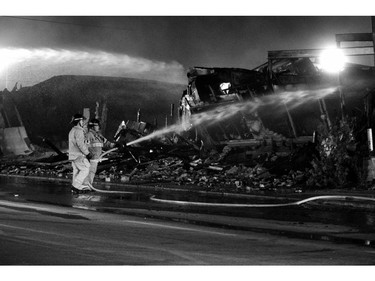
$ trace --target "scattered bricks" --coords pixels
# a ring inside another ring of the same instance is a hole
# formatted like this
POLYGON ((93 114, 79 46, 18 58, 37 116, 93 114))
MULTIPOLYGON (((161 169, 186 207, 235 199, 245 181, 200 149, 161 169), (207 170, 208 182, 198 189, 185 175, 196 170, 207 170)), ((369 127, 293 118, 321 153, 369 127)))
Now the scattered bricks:
MULTIPOLYGON (((236 151, 230 147, 225 147, 220 154, 215 151, 211 153, 208 158, 204 159, 201 154, 197 154, 182 158, 171 156, 166 157, 160 153, 159 159, 149 159, 146 154, 141 156, 141 163, 130 162, 114 164, 102 164, 100 171, 96 177, 100 180, 105 181, 118 182, 152 182, 156 184, 159 181, 164 182, 168 182, 181 185, 186 184, 196 185, 205 190, 221 192, 242 192, 247 193, 256 191, 259 192, 277 191, 281 192, 295 186, 296 182, 304 180, 305 173, 292 171, 288 174, 276 177, 263 165, 267 162, 270 163, 278 160, 278 156, 262 154, 256 159, 252 159, 251 163, 239 162, 232 166, 225 162, 225 158, 236 151)), ((37 166, 37 164, 31 167, 21 164, 8 164, 0 163, 0 170, 2 174, 12 174, 44 176, 63 178, 71 178, 72 172, 72 168, 70 163, 46 166, 37 166)), ((155 153, 151 156, 155 158, 155 153)))
POLYGON ((236 174, 238 171, 238 167, 236 166, 234 166, 232 167, 224 173, 228 174, 236 174))
POLYGON ((181 180, 185 180, 188 176, 188 174, 186 173, 184 173, 180 175, 176 180, 181 181, 181 180))
POLYGON ((225 146, 222 151, 222 152, 219 156, 219 161, 223 161, 230 152, 231 150, 232 152, 232 148, 229 146, 225 146))
POLYGON ((212 165, 211 165, 207 167, 209 168, 209 169, 218 171, 222 171, 223 169, 223 167, 216 166, 212 165))
POLYGON ((295 179, 298 183, 299 182, 305 179, 305 174, 301 172, 300 172, 295 175, 295 179))
POLYGON ((200 182, 207 182, 208 180, 209 179, 205 176, 201 177, 199 179, 200 182))
POLYGON ((196 167, 202 164, 202 160, 200 159, 196 159, 198 160, 195 160, 189 163, 191 165, 189 166, 196 167))
POLYGON ((218 162, 219 158, 220 160, 220 155, 218 154, 216 150, 211 150, 209 154, 211 154, 203 161, 203 165, 204 164, 208 165, 214 162, 218 162))
POLYGON ((242 188, 242 181, 236 180, 238 181, 235 181, 236 188, 238 189, 242 188))
POLYGON ((258 172, 257 177, 261 179, 268 178, 272 177, 271 176, 271 174, 267 171, 269 170, 264 170, 260 172, 258 172))
POLYGON ((274 162, 278 159, 278 156, 276 155, 272 155, 274 156, 270 157, 269 161, 274 162))
POLYGON ((185 169, 181 168, 183 167, 179 167, 176 169, 174 169, 170 171, 172 175, 181 175, 186 173, 185 169))
POLYGON ((138 172, 138 168, 134 168, 130 173, 129 175, 128 173, 129 179, 129 180, 138 172))
POLYGON ((18 168, 14 168, 10 170, 9 169, 8 173, 12 174, 16 174, 20 171, 19 170, 18 168))
POLYGON ((155 171, 155 170, 151 172, 151 176, 155 176, 156 177, 161 175, 162 173, 159 171, 155 171))
POLYGON ((145 168, 148 170, 153 170, 151 171, 157 170, 161 167, 156 163, 152 162, 154 163, 152 163, 145 168))

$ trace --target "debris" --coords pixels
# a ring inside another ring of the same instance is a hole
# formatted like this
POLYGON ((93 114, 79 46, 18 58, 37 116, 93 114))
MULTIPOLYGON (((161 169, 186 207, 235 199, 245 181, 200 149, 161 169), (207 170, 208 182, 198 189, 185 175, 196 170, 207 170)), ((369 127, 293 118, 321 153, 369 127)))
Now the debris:
MULTIPOLYGON (((252 100, 256 96, 266 93, 264 76, 260 72, 238 69, 194 68, 189 73, 189 91, 185 91, 180 104, 181 121, 189 121, 189 118, 208 116, 208 125, 198 124, 193 135, 178 134, 174 132, 147 139, 148 134, 155 133, 156 127, 140 120, 123 122, 119 126, 114 138, 121 147, 110 154, 98 164, 98 173, 95 180, 107 182, 169 184, 199 186, 209 191, 249 193, 256 192, 283 192, 288 189, 299 194, 306 187, 308 171, 312 171, 311 161, 316 154, 316 143, 311 143, 312 136, 295 137, 296 131, 300 127, 290 124, 292 128, 280 126, 280 132, 265 127, 265 118, 255 111, 235 110, 229 107, 235 114, 228 119, 224 118, 218 123, 210 123, 210 117, 215 119, 229 112, 220 111, 243 99, 252 100), (286 138, 282 133, 288 130, 294 134, 294 138, 286 138), (143 142, 135 142, 140 138, 145 138, 143 142)), ((55 147, 51 141, 44 138, 44 142, 58 154, 36 159, 28 156, 10 161, 1 161, 0 172, 6 174, 45 176, 54 176, 58 178, 71 178, 71 166, 65 154, 55 147)), ((331 139, 327 138, 324 152, 329 156, 333 154, 336 147, 331 139)), ((310 65, 305 60, 295 60, 306 68, 310 65)), ((189 122, 181 124, 189 129, 189 122)), ((290 109, 286 108, 287 113, 293 113, 290 109)), ((289 118, 289 123, 297 122, 289 118)), ((286 67, 283 62, 279 67, 286 67)), ((337 142, 342 142, 342 137, 337 142)))

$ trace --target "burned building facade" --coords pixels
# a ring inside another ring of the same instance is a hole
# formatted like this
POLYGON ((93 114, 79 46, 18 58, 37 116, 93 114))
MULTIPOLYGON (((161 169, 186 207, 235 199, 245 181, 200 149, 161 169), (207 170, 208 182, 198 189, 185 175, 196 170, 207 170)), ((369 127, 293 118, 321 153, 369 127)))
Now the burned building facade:
POLYGON ((188 71, 188 84, 180 101, 180 117, 189 137, 207 147, 229 146, 236 147, 258 148, 265 143, 274 151, 282 153, 295 145, 313 142, 313 137, 318 127, 322 125, 329 127, 335 120, 343 116, 357 119, 359 134, 366 135, 366 127, 372 126, 373 104, 373 95, 375 87, 375 71, 373 67, 356 64, 349 64, 338 74, 330 74, 321 69, 316 58, 306 57, 299 54, 295 57, 281 58, 277 56, 266 63, 254 69, 194 67, 188 71))

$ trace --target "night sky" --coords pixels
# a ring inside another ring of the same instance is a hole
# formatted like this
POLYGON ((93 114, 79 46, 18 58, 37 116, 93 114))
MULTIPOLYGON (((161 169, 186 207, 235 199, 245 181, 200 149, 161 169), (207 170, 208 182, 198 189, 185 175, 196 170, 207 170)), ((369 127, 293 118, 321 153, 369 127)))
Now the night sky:
POLYGON ((34 15, 14 15, 0 17, 0 58, 2 50, 7 49, 7 57, 14 57, 12 61, 0 67, 0 89, 4 89, 5 81, 10 88, 16 81, 25 85, 32 85, 56 75, 65 74, 96 75, 142 78, 186 84, 186 70, 193 66, 222 67, 238 67, 251 69, 267 61, 267 51, 272 50, 324 48, 330 46, 335 46, 335 34, 346 33, 371 33, 371 16, 260 16, 256 15, 246 16, 176 16, 172 15, 164 16, 136 16, 132 15, 116 16, 89 15, 77 16, 35 16, 34 15))

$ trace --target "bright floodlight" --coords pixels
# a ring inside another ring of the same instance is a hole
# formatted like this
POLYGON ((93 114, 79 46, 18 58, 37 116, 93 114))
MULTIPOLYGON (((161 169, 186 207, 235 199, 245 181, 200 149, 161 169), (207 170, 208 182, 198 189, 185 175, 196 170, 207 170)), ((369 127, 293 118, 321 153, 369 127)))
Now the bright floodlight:
POLYGON ((327 49, 322 52, 322 53, 320 57, 320 67, 328 72, 337 72, 342 71, 344 67, 347 60, 345 56, 341 50, 337 49, 327 49))

